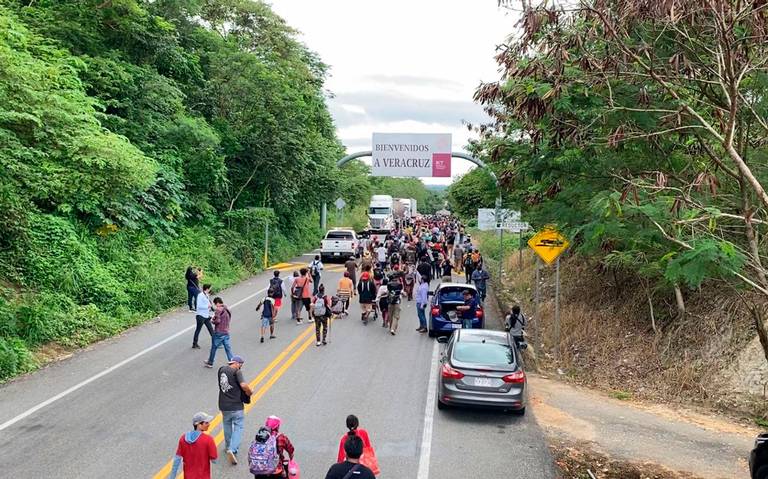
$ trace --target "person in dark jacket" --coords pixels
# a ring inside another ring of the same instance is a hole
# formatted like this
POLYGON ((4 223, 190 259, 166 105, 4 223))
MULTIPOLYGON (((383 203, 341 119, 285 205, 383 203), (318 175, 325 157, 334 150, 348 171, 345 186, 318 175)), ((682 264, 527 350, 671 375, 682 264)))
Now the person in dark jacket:
POLYGON ((361 319, 366 322, 368 314, 373 310, 373 303, 376 297, 377 289, 369 268, 367 266, 363 271, 357 286, 357 289, 359 297, 359 301, 362 311, 361 319))
POLYGON ((430 283, 432 279, 432 267, 428 260, 427 256, 422 256, 420 261, 417 267, 417 271, 421 277, 426 278, 426 282, 430 283))
POLYGON ((190 312, 196 312, 196 298, 199 292, 199 277, 198 279, 197 271, 193 266, 189 266, 186 271, 185 275, 187 291, 188 291, 188 304, 190 312))

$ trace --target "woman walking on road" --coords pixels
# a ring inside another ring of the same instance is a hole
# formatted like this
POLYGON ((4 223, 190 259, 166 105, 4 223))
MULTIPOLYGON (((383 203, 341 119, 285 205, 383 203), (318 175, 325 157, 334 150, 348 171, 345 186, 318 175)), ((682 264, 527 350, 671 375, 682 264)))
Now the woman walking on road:
POLYGON ((378 305, 380 311, 382 315, 382 327, 389 327, 388 318, 388 304, 389 306, 388 298, 389 294, 388 287, 389 278, 384 277, 378 289, 376 297, 376 301, 378 305))
POLYGON ((212 308, 209 296, 211 285, 209 284, 204 284, 201 292, 199 292, 196 298, 196 328, 193 337, 192 349, 200 349, 198 342, 200 332, 204 324, 212 339, 214 333, 211 321, 211 314, 212 308))
POLYGON ((350 277, 349 272, 345 270, 343 277, 339 281, 337 287, 337 291, 336 295, 343 304, 343 312, 345 315, 348 314, 348 310, 350 299, 353 293, 354 289, 354 284, 350 277))
POLYGON ((195 312, 196 308, 196 297, 199 292, 199 279, 197 274, 197 270, 192 266, 189 266, 185 273, 186 284, 188 295, 188 302, 189 312, 195 312))
POLYGON ((357 416, 353 415, 349 415, 346 419, 346 427, 348 428, 348 432, 343 435, 340 440, 337 458, 338 463, 344 462, 346 458, 346 454, 344 448, 345 443, 350 436, 357 436, 361 438, 363 442, 364 448, 372 448, 368 433, 365 429, 359 428, 359 420, 357 416))
POLYGON ((367 322, 368 316, 372 311, 376 296, 376 290, 375 283, 371 275, 370 267, 364 267, 361 276, 359 283, 358 281, 357 289, 359 297, 359 302, 362 310, 361 319, 362 321, 367 322))

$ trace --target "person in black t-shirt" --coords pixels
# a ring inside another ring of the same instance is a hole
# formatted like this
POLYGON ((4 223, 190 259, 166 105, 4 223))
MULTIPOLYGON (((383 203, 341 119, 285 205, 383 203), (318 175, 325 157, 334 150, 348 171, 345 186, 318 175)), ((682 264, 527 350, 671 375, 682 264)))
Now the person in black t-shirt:
POLYGON ((224 433, 226 454, 231 464, 237 464, 237 456, 244 428, 244 401, 249 402, 252 391, 248 383, 244 381, 241 369, 244 362, 242 356, 234 355, 227 366, 222 366, 218 371, 219 395, 219 408, 222 413, 222 428, 224 433))
POLYGON ((347 458, 344 462, 335 464, 331 466, 324 479, 376 479, 371 469, 359 463, 364 447, 362 439, 358 435, 353 435, 346 439, 344 446, 344 450, 347 458))

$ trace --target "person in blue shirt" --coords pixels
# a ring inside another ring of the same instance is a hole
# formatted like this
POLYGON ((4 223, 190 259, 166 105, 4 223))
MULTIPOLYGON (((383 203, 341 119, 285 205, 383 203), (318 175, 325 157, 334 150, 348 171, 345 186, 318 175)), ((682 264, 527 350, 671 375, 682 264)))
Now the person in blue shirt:
POLYGON ((475 298, 470 290, 463 290, 464 305, 457 306, 456 310, 461 312, 462 324, 462 328, 467 329, 472 329, 472 323, 476 316, 476 312, 479 305, 476 298, 475 298))
POLYGON ((472 272, 471 279, 477 289, 480 296, 480 300, 484 302, 486 298, 487 288, 487 282, 490 277, 488 272, 482 267, 482 262, 476 266, 476 269, 472 272))
POLYGON ((428 305, 429 282, 427 277, 422 276, 416 291, 416 305, 419 322, 419 328, 416 330, 421 333, 427 332, 427 326, 425 309, 428 305))

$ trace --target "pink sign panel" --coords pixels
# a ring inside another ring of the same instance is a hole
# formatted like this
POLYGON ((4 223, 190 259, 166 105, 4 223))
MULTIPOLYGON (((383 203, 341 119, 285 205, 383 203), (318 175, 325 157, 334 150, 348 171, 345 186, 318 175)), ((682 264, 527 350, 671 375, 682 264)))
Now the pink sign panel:
POLYGON ((432 177, 451 177, 451 153, 432 153, 432 177))

